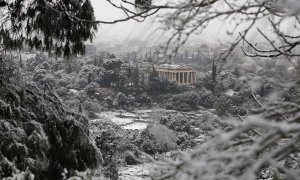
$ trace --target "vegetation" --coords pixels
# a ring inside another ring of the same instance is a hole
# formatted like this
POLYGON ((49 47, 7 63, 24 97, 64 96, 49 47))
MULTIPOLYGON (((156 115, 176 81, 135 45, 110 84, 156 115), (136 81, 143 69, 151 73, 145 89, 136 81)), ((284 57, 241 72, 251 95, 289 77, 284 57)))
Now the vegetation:
POLYGON ((157 4, 151 0, 122 1, 121 5, 111 1, 106 1, 126 13, 126 17, 112 22, 95 20, 93 8, 89 0, 55 1, 23 0, 0 0, 0 40, 1 66, 3 59, 7 59, 6 50, 19 50, 23 47, 46 52, 50 55, 48 59, 40 55, 25 62, 13 60, 7 73, 1 67, 0 85, 0 178, 47 179, 76 179, 75 175, 87 180, 92 178, 92 170, 101 169, 104 177, 117 180, 119 175, 118 166, 123 163, 132 164, 138 163, 139 153, 143 151, 153 156, 157 154, 181 149, 194 148, 187 153, 179 153, 178 157, 164 161, 146 156, 154 164, 165 165, 162 171, 155 173, 152 178, 167 179, 298 179, 300 164, 299 156, 300 128, 299 124, 300 96, 298 49, 300 42, 298 33, 300 8, 298 4, 291 0, 283 1, 251 0, 240 3, 234 0, 184 1, 157 4), (75 58, 78 54, 84 54, 84 41, 92 39, 99 23, 116 23, 132 19, 140 21, 164 9, 168 11, 158 17, 171 36, 166 43, 163 55, 173 58, 187 41, 191 34, 204 31, 208 24, 219 18, 233 25, 233 30, 227 30, 228 34, 235 36, 233 43, 215 57, 207 58, 203 62, 207 67, 202 67, 203 73, 196 87, 182 87, 159 76, 154 68, 146 81, 138 64, 131 65, 119 59, 113 54, 107 53, 107 57, 75 58), (147 128, 140 131, 125 130, 98 117, 99 111, 111 109, 131 111, 141 108, 150 108, 154 106, 186 112, 205 108, 211 116, 202 115, 198 120, 174 116, 160 117, 156 122, 153 118, 147 128), (257 42, 248 39, 253 31, 257 32, 267 45, 257 46, 257 42), (251 59, 245 59, 244 65, 238 62, 239 57, 233 52, 242 43, 242 53, 251 59), (266 33, 260 25, 260 20, 267 20, 271 31, 266 33), (196 144, 195 139, 204 134, 210 138, 196 144), (282 30, 285 25, 290 25, 292 34, 282 30), (285 63, 273 64, 272 59, 287 61, 285 63), (131 150, 138 157, 132 157, 124 153, 131 150), (246 61, 258 59, 256 66, 246 61), (69 61, 58 59, 63 54, 69 61), (163 101, 160 97, 168 97, 168 102, 163 101), (133 11, 128 6, 138 10, 133 11), (54 53, 56 60, 51 57, 54 53))
POLYGON ((33 86, 26 87, 15 85, 5 78, 1 77, 0 82, 1 86, 0 91, 0 118, 1 132, 0 137, 1 141, 0 152, 1 161, 0 176, 1 178, 9 176, 18 170, 23 171, 28 170, 34 174, 36 179, 42 179, 46 177, 50 178, 59 179, 64 168, 69 169, 70 175, 76 170, 84 170, 88 168, 95 169, 102 163, 100 153, 89 137, 89 127, 87 118, 79 114, 73 112, 64 106, 59 97, 52 93, 52 91, 45 86, 46 90, 43 92, 33 86))
POLYGON ((0 37, 1 45, 9 49, 22 49, 25 43, 30 48, 43 49, 50 52, 53 50, 55 55, 60 55, 69 56, 72 54, 83 54, 85 51, 84 41, 94 38, 94 34, 97 29, 97 25, 91 23, 78 21, 78 19, 84 19, 87 21, 91 21, 95 20, 93 8, 89 0, 81 1, 82 0, 56 2, 36 1, 29 2, 28 0, 15 0, 11 1, 1 0, 0 3, 1 18, 0 23, 1 24, 0 37))

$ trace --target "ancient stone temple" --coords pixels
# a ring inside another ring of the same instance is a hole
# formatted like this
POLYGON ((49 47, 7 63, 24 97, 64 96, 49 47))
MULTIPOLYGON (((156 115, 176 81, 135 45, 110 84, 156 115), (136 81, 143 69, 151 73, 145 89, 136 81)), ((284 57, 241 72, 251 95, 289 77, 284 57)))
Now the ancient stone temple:
MULTIPOLYGON (((183 85, 187 85, 196 83, 196 72, 197 72, 193 67, 181 65, 177 65, 163 64, 163 65, 156 66, 158 65, 153 66, 158 73, 159 77, 162 77, 167 79, 170 81, 176 81, 178 84, 183 85)), ((152 71, 152 67, 146 66, 148 67, 144 68, 145 72, 145 76, 148 77, 150 72, 152 71)))

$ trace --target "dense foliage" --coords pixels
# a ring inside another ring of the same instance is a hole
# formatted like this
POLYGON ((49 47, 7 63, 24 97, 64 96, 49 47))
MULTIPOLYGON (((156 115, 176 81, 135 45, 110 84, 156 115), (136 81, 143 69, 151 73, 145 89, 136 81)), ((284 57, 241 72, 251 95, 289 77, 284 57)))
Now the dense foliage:
POLYGON ((12 84, 5 78, 1 76, 0 83, 0 140, 0 178, 12 175, 17 170, 25 171, 28 168, 34 174, 36 179, 43 179, 47 177, 51 179, 62 179, 61 174, 64 168, 68 169, 71 175, 76 170, 84 170, 88 168, 97 168, 102 163, 101 154, 89 138, 89 123, 87 118, 71 111, 62 104, 60 99, 45 86, 46 90, 43 92, 33 86, 25 87, 12 84))
POLYGON ((94 34, 97 29, 97 25, 87 22, 78 21, 78 19, 84 19, 88 21, 92 21, 95 19, 93 8, 89 0, 61 1, 51 1, 25 0, 0 0, 0 14, 1 18, 0 22, 1 26, 0 31, 0 44, 7 49, 22 49, 25 44, 30 48, 42 49, 50 52, 53 51, 55 55, 59 55, 70 56, 70 54, 83 54, 85 51, 84 41, 94 38, 94 34))

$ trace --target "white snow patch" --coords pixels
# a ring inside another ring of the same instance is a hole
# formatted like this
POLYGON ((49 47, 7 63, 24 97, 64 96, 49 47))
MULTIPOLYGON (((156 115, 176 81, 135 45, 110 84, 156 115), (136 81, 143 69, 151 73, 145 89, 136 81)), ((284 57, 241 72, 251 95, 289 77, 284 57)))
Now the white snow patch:
POLYGON ((236 92, 231 89, 229 89, 225 94, 229 96, 233 96, 236 92))
POLYGON ((128 124, 133 122, 133 119, 131 118, 124 118, 120 117, 120 113, 119 112, 107 111, 108 112, 103 112, 96 114, 100 117, 98 118, 105 118, 110 120, 114 123, 118 125, 123 125, 128 124))
POLYGON ((120 167, 120 174, 121 178, 119 179, 126 180, 150 180, 151 178, 149 176, 153 170, 155 165, 148 163, 145 164, 135 165, 127 167, 120 167))
POLYGON ((69 92, 76 94, 78 94, 78 91, 74 89, 70 89, 69 92))
POLYGON ((150 113, 154 111, 151 109, 145 109, 143 110, 137 110, 134 112, 141 114, 146 113, 150 113))
POLYGON ((124 129, 137 130, 146 129, 148 125, 148 123, 138 122, 134 122, 134 123, 127 125, 123 127, 124 129))

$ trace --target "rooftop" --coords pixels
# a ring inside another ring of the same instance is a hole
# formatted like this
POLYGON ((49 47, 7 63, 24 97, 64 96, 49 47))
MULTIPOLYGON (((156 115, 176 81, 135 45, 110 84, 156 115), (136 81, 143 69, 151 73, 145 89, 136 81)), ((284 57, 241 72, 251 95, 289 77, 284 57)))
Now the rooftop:
MULTIPOLYGON (((194 67, 189 66, 185 65, 171 64, 163 64, 159 65, 154 65, 154 68, 158 70, 183 70, 196 71, 194 67)), ((148 65, 148 66, 146 65, 146 67, 152 67, 148 65)))

